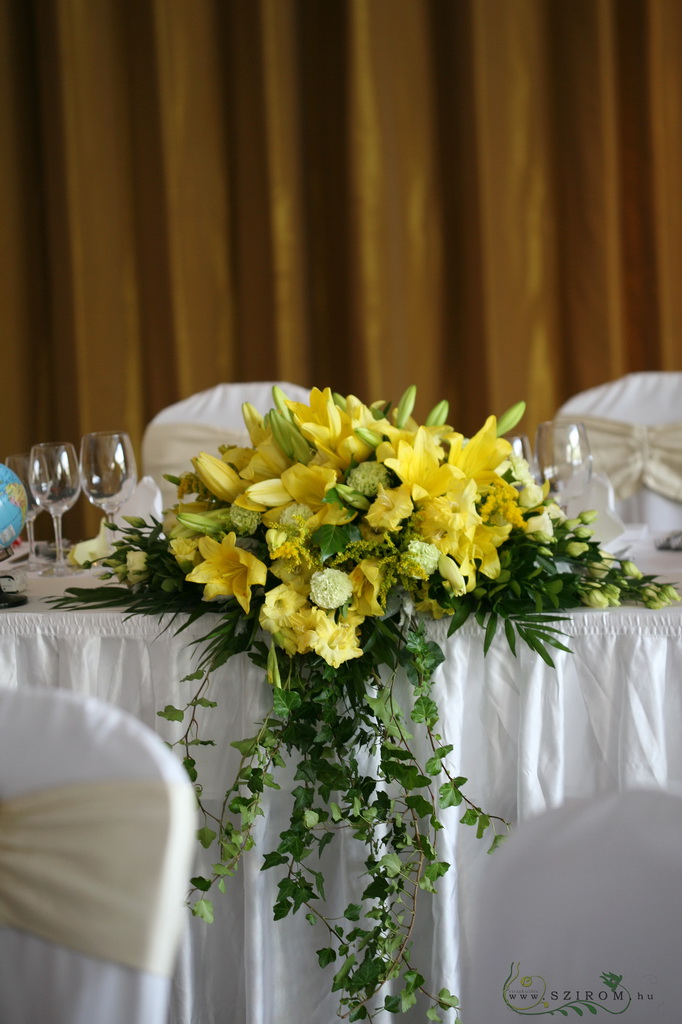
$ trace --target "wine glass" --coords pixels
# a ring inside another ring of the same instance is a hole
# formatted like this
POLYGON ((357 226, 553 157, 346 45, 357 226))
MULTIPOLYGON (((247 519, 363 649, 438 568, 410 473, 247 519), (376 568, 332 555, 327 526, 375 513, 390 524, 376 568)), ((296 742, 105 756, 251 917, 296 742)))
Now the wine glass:
POLYGON ((29 480, 30 458, 28 453, 7 455, 5 463, 21 481, 24 486, 27 500, 26 525, 26 532, 29 549, 28 560, 26 566, 27 573, 37 573, 40 568, 40 561, 37 556, 35 542, 34 520, 43 509, 37 504, 30 487, 29 480))
POLYGON ((512 454, 517 457, 522 458, 527 462, 532 475, 536 476, 536 470, 534 458, 530 440, 526 434, 508 434, 503 437, 511 444, 512 450, 512 454))
POLYGON ((52 442, 34 445, 30 451, 29 485, 36 502, 42 508, 48 509, 53 521, 56 551, 55 565, 41 570, 41 575, 70 575, 73 570, 67 564, 64 555, 62 536, 62 514, 74 505, 80 493, 80 477, 78 461, 74 445, 69 442, 52 442))
POLYGON ((131 441, 127 433, 118 431, 102 431, 85 434, 81 440, 80 461, 81 479, 83 490, 91 504, 103 510, 107 523, 113 523, 114 516, 133 493, 137 480, 136 463, 131 441))
POLYGON ((539 474, 543 481, 549 481, 550 493, 561 506, 565 508, 568 501, 586 489, 592 475, 592 458, 585 425, 581 422, 563 422, 547 421, 539 424, 536 435, 536 461, 539 474))

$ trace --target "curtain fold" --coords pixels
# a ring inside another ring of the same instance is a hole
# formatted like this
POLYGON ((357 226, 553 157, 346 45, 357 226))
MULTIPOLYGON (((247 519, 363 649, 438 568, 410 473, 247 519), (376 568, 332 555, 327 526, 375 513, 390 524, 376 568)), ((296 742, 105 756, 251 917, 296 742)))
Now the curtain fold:
MULTIPOLYGON (((398 398, 409 382, 418 384, 418 415, 442 397, 450 399, 452 423, 468 433, 522 397, 529 403, 524 426, 529 433, 571 394, 634 369, 682 369, 682 194, 682 7, 671 0, 191 0, 0 0, 0 213, 3 225, 0 271, 3 334, 0 459, 39 440, 71 439, 93 429, 127 428, 138 448, 146 422, 164 406, 223 380, 288 379, 373 398, 398 398)), ((94 524, 81 507, 71 515, 75 534, 94 524)))

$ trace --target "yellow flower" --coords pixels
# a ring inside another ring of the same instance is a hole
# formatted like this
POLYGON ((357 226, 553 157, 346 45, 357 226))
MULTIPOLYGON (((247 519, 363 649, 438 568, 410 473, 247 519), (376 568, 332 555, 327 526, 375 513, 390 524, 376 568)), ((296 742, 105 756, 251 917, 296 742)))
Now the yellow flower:
POLYGON ((316 461, 322 464, 326 463, 336 469, 347 469, 353 458, 358 462, 363 462, 370 454, 373 449, 355 434, 356 427, 381 431, 381 423, 375 420, 371 410, 351 394, 345 400, 345 408, 341 409, 335 403, 330 389, 321 390, 312 388, 309 406, 291 401, 287 404, 302 435, 314 444, 317 454, 316 461))
POLYGON ((165 536, 169 538, 185 537, 196 536, 196 530, 182 524, 177 518, 177 513, 201 514, 207 511, 209 507, 206 502, 196 501, 181 503, 165 513, 162 526, 165 536))
POLYGON ((362 656, 355 628, 350 622, 343 620, 336 622, 333 616, 318 608, 311 607, 303 609, 292 616, 292 624, 297 632, 299 653, 305 653, 312 650, 323 658, 330 666, 337 668, 345 661, 362 656))
POLYGON ((461 549, 463 542, 468 544, 473 538, 476 527, 481 523, 481 518, 476 509, 477 486, 474 480, 461 479, 444 495, 424 501, 417 517, 417 527, 421 536, 435 545, 445 554, 454 554, 461 549))
POLYGON ((263 515, 263 522, 269 526, 276 525, 284 509, 293 504, 306 506, 314 513, 306 522, 306 529, 311 532, 324 523, 340 524, 348 522, 353 518, 353 514, 335 502, 329 503, 324 501, 325 495, 337 483, 337 473, 333 468, 312 464, 308 466, 298 463, 283 471, 280 479, 271 479, 259 482, 249 486, 245 496, 254 504, 250 507, 261 509, 271 509, 263 515))
POLYGON ((455 560, 445 554, 441 554, 438 565, 439 572, 446 581, 455 596, 461 596, 466 593, 467 587, 466 582, 455 560))
POLYGON ((202 451, 192 462, 197 475, 201 481, 215 497, 222 501, 232 503, 244 491, 246 484, 234 470, 223 460, 202 451))
POLYGON ((292 616, 308 603, 305 592, 297 587, 284 583, 275 587, 266 593, 265 600, 260 612, 259 619, 261 627, 276 636, 281 646, 291 655, 297 652, 297 645, 296 632, 291 623, 292 616))
POLYGON ((464 476, 461 470, 448 463, 441 465, 440 456, 442 450, 426 428, 420 427, 415 434, 413 444, 403 441, 398 443, 398 457, 385 459, 385 464, 394 471, 403 482, 410 485, 412 498, 417 503, 428 497, 436 497, 444 494, 454 486, 456 481, 464 476))
POLYGON ((351 605, 351 610, 355 613, 362 616, 377 616, 383 614, 384 609, 379 601, 379 594, 382 581, 381 566, 380 560, 376 558, 366 558, 359 562, 350 575, 350 579, 355 596, 351 605))
POLYGON ((366 521, 372 529, 379 532, 389 530, 395 531, 399 528, 402 521, 410 516, 413 510, 410 484, 406 483, 397 488, 387 489, 380 485, 377 497, 366 513, 366 521))
POLYGON ((204 599, 209 601, 221 596, 234 596, 246 613, 250 611, 251 588, 256 585, 264 585, 267 574, 267 568, 262 562, 249 552, 236 546, 236 533, 229 533, 219 542, 208 537, 200 538, 198 548, 204 560, 187 575, 186 579, 191 582, 204 584, 204 599))
POLYGON ((496 469, 509 455, 512 450, 510 443, 503 438, 498 438, 496 432, 496 417, 490 416, 480 430, 467 443, 461 434, 450 435, 450 449, 448 459, 449 464, 456 466, 469 478, 474 478, 480 486, 497 479, 496 469))
POLYGON ((201 560, 201 555, 198 549, 199 538, 195 533, 192 537, 176 537, 170 541, 169 547, 180 567, 189 565, 196 566, 201 560))
POLYGON ((512 527, 508 524, 503 526, 480 525, 476 530, 472 547, 473 558, 480 559, 480 571, 489 578, 496 579, 500 572, 500 564, 497 549, 507 538, 512 527))

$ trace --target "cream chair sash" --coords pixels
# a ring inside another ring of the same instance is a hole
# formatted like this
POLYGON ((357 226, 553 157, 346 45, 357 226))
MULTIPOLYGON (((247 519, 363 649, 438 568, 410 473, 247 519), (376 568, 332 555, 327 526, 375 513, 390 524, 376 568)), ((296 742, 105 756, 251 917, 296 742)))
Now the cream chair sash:
POLYGON ((195 798, 191 787, 158 779, 78 784, 32 793, 0 803, 0 924, 27 931, 56 944, 140 970, 170 976, 185 911, 177 896, 189 879, 195 822, 195 798))
MULTIPOLYGON (((605 472, 612 483, 616 497, 620 500, 627 498, 643 487, 676 501, 682 501, 682 421, 656 426, 649 426, 580 415, 576 417, 585 423, 594 459, 595 470, 605 472)), ((557 420, 571 421, 562 416, 557 420)))
POLYGON ((155 475, 153 471, 164 466, 164 472, 178 473, 192 470, 190 458, 202 451, 216 454, 220 445, 251 446, 248 430, 232 430, 210 424, 195 422, 151 422, 146 429, 144 440, 145 472, 155 475))

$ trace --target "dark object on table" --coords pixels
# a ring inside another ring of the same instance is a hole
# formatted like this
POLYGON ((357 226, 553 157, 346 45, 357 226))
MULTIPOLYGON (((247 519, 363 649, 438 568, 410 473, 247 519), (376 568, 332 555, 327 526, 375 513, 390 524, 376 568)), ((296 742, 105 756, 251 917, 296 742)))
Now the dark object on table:
POLYGON ((664 537, 658 538, 655 541, 655 547, 660 550, 682 550, 682 531, 676 531, 664 537))

